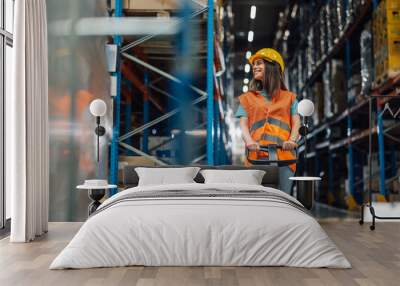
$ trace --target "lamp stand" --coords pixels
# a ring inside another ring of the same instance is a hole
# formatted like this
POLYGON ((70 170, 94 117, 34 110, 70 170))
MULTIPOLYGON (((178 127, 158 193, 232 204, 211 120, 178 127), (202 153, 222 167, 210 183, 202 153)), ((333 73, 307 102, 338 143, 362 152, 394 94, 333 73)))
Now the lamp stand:
POLYGON ((308 118, 307 116, 303 116, 303 125, 300 127, 299 132, 304 138, 304 151, 303 155, 304 169, 304 175, 307 175, 307 142, 308 124, 308 118))
POLYGON ((307 151, 308 153, 307 144, 307 137, 308 121, 308 117, 304 117, 305 132, 304 136, 305 140, 304 147, 305 145, 304 158, 304 173, 307 177, 307 151))
MULTIPOLYGON (((97 136, 97 162, 99 162, 99 137, 100 137, 98 132, 96 132, 97 136)), ((98 115, 96 118, 97 127, 96 129, 97 131, 100 125, 100 118, 98 115)))
POLYGON ((95 130, 95 134, 97 135, 97 162, 99 162, 99 137, 104 135, 105 133, 105 129, 104 127, 100 125, 100 116, 96 116, 96 122, 97 126, 95 130))

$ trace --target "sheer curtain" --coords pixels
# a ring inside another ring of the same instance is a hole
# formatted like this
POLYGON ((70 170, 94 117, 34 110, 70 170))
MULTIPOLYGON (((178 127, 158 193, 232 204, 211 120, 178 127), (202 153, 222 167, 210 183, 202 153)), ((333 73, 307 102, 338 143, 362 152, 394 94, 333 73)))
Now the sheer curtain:
POLYGON ((12 78, 13 90, 12 96, 6 99, 6 173, 6 187, 10 189, 12 194, 11 229, 10 242, 28 242, 47 231, 48 225, 49 155, 48 126, 48 80, 46 7, 45 0, 20 0, 15 2, 14 35, 14 47, 13 51, 14 67, 12 78))

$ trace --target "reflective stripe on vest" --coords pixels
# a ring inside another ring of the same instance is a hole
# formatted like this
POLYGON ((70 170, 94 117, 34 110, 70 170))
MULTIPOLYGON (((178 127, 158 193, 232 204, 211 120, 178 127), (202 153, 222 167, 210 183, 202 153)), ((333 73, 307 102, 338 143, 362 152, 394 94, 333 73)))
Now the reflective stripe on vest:
POLYGON ((286 123, 277 119, 269 117, 270 118, 260 120, 256 122, 252 125, 250 129, 250 133, 255 130, 261 127, 263 127, 266 122, 266 121, 271 124, 279 127, 289 132, 291 132, 291 130, 290 126, 286 123))

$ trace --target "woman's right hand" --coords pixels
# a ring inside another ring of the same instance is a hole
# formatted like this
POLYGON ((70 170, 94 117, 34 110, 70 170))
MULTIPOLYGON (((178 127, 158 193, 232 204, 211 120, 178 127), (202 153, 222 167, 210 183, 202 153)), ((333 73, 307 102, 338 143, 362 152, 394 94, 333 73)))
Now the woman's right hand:
POLYGON ((256 151, 260 149, 260 145, 256 142, 252 140, 247 142, 246 143, 246 148, 247 148, 251 151, 256 151))

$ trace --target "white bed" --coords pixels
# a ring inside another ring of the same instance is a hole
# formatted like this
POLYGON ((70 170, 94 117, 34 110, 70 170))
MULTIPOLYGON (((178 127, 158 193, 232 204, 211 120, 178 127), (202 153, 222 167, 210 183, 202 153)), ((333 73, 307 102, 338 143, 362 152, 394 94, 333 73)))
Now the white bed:
POLYGON ((143 186, 131 188, 117 194, 103 203, 97 212, 87 220, 72 240, 51 264, 50 269, 108 267, 135 265, 156 266, 278 266, 348 268, 352 266, 313 217, 306 212, 295 199, 276 189, 261 186, 232 184, 203 184, 193 183, 157 186, 143 186), (176 194, 171 196, 162 196, 167 193, 176 194), (200 196, 192 196, 193 193, 203 194, 200 196))

